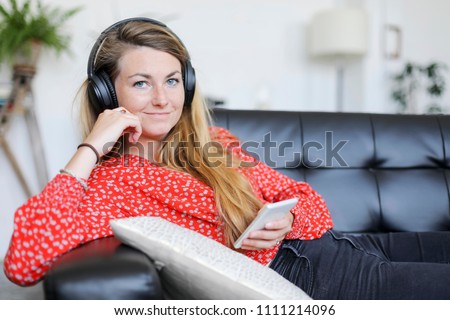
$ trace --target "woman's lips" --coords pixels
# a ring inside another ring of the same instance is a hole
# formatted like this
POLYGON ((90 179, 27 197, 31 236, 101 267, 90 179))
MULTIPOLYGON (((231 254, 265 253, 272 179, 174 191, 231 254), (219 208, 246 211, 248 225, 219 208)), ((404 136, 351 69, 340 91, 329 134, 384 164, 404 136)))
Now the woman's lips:
POLYGON ((169 115, 171 113, 169 112, 144 112, 145 115, 158 117, 165 116, 169 115))

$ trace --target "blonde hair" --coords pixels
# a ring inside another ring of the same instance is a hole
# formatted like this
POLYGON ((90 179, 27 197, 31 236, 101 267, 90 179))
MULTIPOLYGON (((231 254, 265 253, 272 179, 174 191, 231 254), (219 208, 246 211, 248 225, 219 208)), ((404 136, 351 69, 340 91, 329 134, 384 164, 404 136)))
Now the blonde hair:
MULTIPOLYGON (((181 118, 165 139, 160 150, 160 157, 159 162, 171 169, 185 172, 202 181, 213 189, 217 206, 223 225, 225 243, 229 246, 236 240, 254 218, 256 213, 261 206, 261 202, 254 193, 248 180, 236 169, 241 166, 239 160, 227 161, 233 155, 219 144, 213 144, 218 150, 214 165, 211 165, 211 160, 204 147, 211 143, 209 128, 211 117, 198 89, 196 89, 191 106, 184 106, 181 118)), ((111 31, 105 40, 97 55, 95 70, 101 68, 109 74, 113 81, 118 74, 118 62, 120 58, 129 47, 146 46, 169 53, 178 59, 183 67, 189 57, 188 52, 178 38, 165 28, 145 22, 129 22, 119 28, 111 31)), ((87 92, 87 80, 80 89, 81 99, 81 119, 84 137, 89 134, 98 116, 95 112, 87 92)))

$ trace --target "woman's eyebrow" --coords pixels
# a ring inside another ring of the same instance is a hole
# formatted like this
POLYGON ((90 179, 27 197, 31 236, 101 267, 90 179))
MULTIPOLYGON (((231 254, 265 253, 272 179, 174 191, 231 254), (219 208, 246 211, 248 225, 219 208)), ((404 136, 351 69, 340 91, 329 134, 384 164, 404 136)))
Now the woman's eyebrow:
POLYGON ((152 78, 151 75, 143 73, 136 73, 131 75, 127 78, 139 77, 137 76, 142 77, 143 77, 147 79, 151 79, 152 78))
POLYGON ((178 71, 174 71, 167 75, 167 78, 169 78, 177 74, 177 73, 181 75, 181 72, 177 70, 178 71))
MULTIPOLYGON (((136 76, 142 77, 147 79, 151 79, 153 77, 149 74, 145 73, 136 73, 131 75, 127 78, 129 78, 138 77, 136 76)), ((181 72, 177 70, 170 73, 165 77, 168 78, 169 78, 177 74, 180 74, 181 76, 181 72)))

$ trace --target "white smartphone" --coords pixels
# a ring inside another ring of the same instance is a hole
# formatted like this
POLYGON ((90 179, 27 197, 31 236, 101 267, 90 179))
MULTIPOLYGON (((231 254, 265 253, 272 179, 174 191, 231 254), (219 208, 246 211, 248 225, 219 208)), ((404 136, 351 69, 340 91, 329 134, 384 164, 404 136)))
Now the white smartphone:
POLYGON ((268 222, 281 219, 295 206, 298 201, 297 197, 292 199, 284 200, 279 202, 273 203, 268 203, 263 206, 259 211, 257 215, 250 225, 246 229, 236 241, 233 246, 237 249, 240 248, 244 239, 247 238, 250 232, 263 229, 268 222))

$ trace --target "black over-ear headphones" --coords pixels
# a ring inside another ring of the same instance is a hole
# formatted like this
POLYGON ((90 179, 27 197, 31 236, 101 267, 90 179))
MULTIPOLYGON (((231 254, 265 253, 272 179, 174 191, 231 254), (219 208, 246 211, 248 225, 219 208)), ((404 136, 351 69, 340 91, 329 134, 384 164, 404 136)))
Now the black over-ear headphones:
MULTIPOLYGON (((130 18, 122 20, 110 26, 102 32, 94 45, 89 56, 87 69, 88 79, 88 85, 87 89, 90 102, 92 103, 96 113, 99 114, 106 109, 111 109, 116 108, 119 106, 117 97, 113 83, 108 73, 104 70, 94 70, 94 66, 98 51, 110 31, 119 27, 131 21, 145 22, 165 28, 176 38, 177 38, 184 47, 184 45, 175 33, 168 28, 165 24, 157 20, 142 17, 130 18)), ((185 106, 190 106, 194 96, 196 81, 194 68, 193 68, 189 59, 188 58, 184 66, 183 77, 183 82, 185 94, 185 106)))

